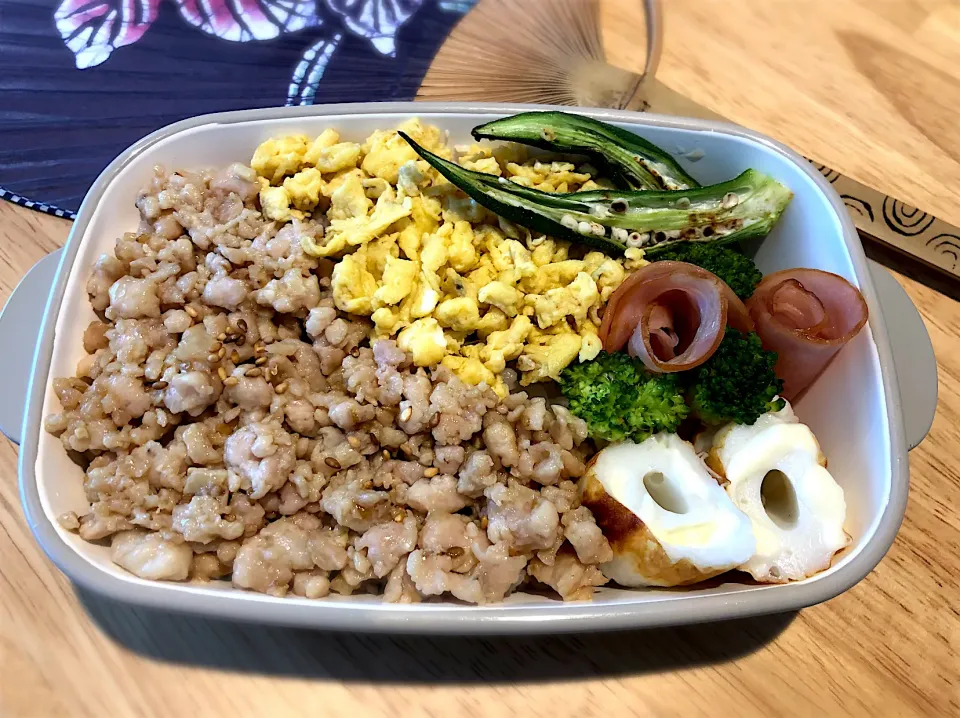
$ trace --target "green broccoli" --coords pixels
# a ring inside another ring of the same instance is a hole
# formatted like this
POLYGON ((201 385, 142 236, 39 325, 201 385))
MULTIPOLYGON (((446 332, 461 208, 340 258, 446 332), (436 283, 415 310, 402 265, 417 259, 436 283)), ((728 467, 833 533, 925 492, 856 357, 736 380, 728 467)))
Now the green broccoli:
POLYGON ((629 439, 639 442, 660 431, 675 432, 680 424, 689 415, 689 408, 684 401, 682 384, 674 374, 653 375, 647 372, 640 361, 632 359, 625 353, 601 353, 595 359, 567 367, 560 376, 560 388, 569 401, 570 411, 585 421, 592 437, 609 441, 629 439))
POLYGON ((697 243, 685 242, 666 249, 657 255, 656 260, 668 260, 685 262, 699 266, 713 273, 727 284, 741 300, 747 300, 753 293, 755 288, 762 278, 762 274, 750 258, 727 246, 719 246, 713 243, 697 243))
POLYGON ((755 333, 744 334, 728 327, 716 352, 701 366, 684 373, 690 382, 688 395, 693 413, 706 424, 719 424, 731 421, 741 424, 753 424, 761 414, 782 409, 785 404, 784 399, 774 399, 782 391, 783 383, 774 373, 777 353, 762 349, 760 337, 755 333))

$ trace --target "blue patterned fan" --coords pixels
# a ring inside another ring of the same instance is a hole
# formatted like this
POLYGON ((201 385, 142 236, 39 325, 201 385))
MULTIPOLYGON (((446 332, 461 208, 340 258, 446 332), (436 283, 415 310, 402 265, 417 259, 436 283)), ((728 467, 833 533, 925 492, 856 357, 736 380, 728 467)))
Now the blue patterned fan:
POLYGON ((160 127, 183 118, 211 112, 269 106, 413 98, 432 57, 455 24, 474 3, 438 0, 64 0, 58 4, 17 0, 0 0, 0 93, 0 196, 63 216, 72 217, 90 184, 113 157, 134 141, 160 127))

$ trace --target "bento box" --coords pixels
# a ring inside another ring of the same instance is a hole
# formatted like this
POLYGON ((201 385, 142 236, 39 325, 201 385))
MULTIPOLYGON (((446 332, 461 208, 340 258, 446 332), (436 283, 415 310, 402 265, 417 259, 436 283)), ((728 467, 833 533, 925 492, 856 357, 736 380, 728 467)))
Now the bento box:
MULTIPOLYGON (((360 141, 374 130, 393 127, 415 115, 449 133, 452 142, 468 141, 470 128, 491 118, 532 108, 520 105, 405 103, 372 103, 242 111, 188 119, 153 133, 126 150, 102 174, 87 194, 61 257, 51 289, 37 280, 17 293, 48 294, 32 364, 29 360, 32 336, 24 311, 38 303, 12 299, 0 331, 24 330, 22 351, 11 351, 30 372, 21 437, 19 473, 23 505, 30 527, 46 553, 68 577, 84 588, 133 604, 222 618, 345 631, 472 634, 543 633, 604 630, 685 624, 795 610, 829 599, 853 586, 877 565, 893 541, 905 511, 908 486, 907 451, 928 429, 936 394, 936 374, 922 322, 897 283, 881 270, 876 283, 841 199, 809 162, 776 142, 746 129, 721 123, 609 110, 579 110, 583 114, 631 129, 668 150, 704 183, 720 181, 751 167, 772 175, 796 195, 779 223, 761 245, 755 259, 764 274, 786 267, 813 267, 839 274, 859 287, 870 309, 869 325, 844 350, 794 408, 819 437, 831 471, 846 493, 849 545, 826 571, 800 582, 778 585, 750 585, 722 580, 683 589, 623 589, 608 585, 599 589, 591 601, 562 602, 538 595, 515 593, 499 604, 474 606, 448 601, 390 605, 371 595, 333 596, 315 600, 293 596, 278 598, 237 589, 225 582, 195 583, 149 582, 112 564, 109 546, 86 542, 57 524, 56 516, 85 508, 81 469, 68 458, 57 438, 43 431, 43 418, 57 406, 51 378, 71 375, 81 354, 83 329, 95 317, 85 294, 85 282, 96 257, 111 248, 116 237, 137 227, 136 194, 156 166, 192 169, 246 160, 260 143, 272 136, 301 133, 314 136, 331 126, 346 140, 360 141), (896 361, 910 362, 911 389, 898 386, 896 361), (903 352, 892 348, 890 330, 911 338, 903 352)), ((17 408, 17 391, 11 388, 9 404, 17 408)), ((16 370, 4 380, 16 381, 16 370)))

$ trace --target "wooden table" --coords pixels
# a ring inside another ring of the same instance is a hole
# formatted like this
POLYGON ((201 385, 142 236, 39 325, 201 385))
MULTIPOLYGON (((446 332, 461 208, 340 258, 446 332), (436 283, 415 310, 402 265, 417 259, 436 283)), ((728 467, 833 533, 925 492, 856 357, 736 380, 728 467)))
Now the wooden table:
MULTIPOLYGON (((505 716, 724 715, 960 715, 960 469, 960 395, 960 310, 955 300, 914 281, 900 277, 925 318, 940 362, 940 406, 930 437, 910 455, 912 489, 906 518, 893 549, 871 575, 842 597, 799 613, 718 625, 580 637, 476 640, 348 636, 235 625, 136 609, 76 591, 39 551, 23 521, 16 489, 16 448, 4 441, 0 451, 0 713, 11 716, 312 715, 501 715, 505 716)), ((666 52, 659 77, 671 87, 738 122, 771 135, 853 177, 960 225, 960 4, 943 0, 668 0, 666 52)), ((69 224, 0 202, 0 286, 4 299, 25 270, 65 239, 69 224)), ((610 54, 623 65, 637 65, 628 23, 609 24, 610 54)))

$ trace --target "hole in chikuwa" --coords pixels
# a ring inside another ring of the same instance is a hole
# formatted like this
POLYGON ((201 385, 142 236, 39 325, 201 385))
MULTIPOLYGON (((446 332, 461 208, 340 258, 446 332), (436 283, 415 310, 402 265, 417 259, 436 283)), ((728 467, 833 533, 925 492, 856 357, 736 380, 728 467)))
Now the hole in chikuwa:
POLYGON ((670 481, 666 478, 662 472, 656 471, 644 475, 643 484, 651 498, 662 508, 670 513, 683 514, 688 511, 688 506, 685 498, 670 481))
POLYGON ((790 529, 795 526, 798 518, 798 504, 796 494, 791 482, 783 472, 778 470, 770 470, 765 476, 761 484, 760 492, 762 505, 770 519, 779 527, 783 529, 790 529))

